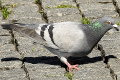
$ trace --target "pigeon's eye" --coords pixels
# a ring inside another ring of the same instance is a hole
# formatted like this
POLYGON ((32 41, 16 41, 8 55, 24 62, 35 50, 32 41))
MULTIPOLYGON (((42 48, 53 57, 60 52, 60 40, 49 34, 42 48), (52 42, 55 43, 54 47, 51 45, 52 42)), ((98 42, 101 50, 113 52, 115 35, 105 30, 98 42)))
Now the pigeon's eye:
POLYGON ((112 24, 110 21, 106 21, 105 24, 112 24))

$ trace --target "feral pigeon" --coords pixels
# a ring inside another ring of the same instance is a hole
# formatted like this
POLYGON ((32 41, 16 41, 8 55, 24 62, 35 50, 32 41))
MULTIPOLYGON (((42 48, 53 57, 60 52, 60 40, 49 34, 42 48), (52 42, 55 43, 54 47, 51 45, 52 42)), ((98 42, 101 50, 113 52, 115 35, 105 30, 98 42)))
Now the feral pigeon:
POLYGON ((114 24, 114 20, 112 18, 108 17, 104 17, 90 24, 84 24, 77 22, 62 22, 58 23, 44 24, 23 24, 19 23, 15 24, 2 24, 3 29, 12 29, 18 32, 28 35, 33 38, 40 40, 41 40, 46 43, 45 48, 46 48, 50 51, 55 54, 60 58, 61 62, 62 62, 67 65, 69 71, 71 71, 73 69, 79 70, 78 65, 72 65, 68 62, 67 58, 71 56, 76 57, 80 57, 88 55, 100 40, 104 35, 107 31, 113 28, 116 28, 114 29, 119 30, 116 24, 114 24), (25 26, 27 27, 22 27, 25 26))

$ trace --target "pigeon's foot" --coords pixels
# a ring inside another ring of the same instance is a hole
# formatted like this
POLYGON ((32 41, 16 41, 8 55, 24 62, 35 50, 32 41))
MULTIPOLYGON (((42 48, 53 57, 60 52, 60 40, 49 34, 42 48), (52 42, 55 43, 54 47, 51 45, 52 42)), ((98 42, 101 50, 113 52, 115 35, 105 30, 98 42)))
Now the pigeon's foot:
POLYGON ((74 69, 79 70, 78 65, 79 64, 73 65, 68 64, 67 66, 68 66, 67 70, 68 68, 68 71, 72 71, 74 69))
POLYGON ((79 64, 73 65, 71 65, 67 60, 65 57, 60 57, 60 59, 63 63, 67 65, 68 68, 67 69, 68 71, 72 71, 74 69, 79 70, 78 65, 79 64))

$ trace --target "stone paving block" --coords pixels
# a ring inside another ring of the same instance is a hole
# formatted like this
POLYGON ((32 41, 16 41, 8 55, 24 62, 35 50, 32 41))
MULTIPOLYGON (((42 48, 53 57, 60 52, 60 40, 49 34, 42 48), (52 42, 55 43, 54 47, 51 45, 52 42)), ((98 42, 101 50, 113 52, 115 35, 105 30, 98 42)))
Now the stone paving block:
POLYGON ((59 5, 70 5, 75 6, 75 2, 74 4, 72 0, 42 0, 42 4, 44 8, 53 7, 55 7, 59 5))
POLYGON ((26 76, 25 72, 21 69, 12 69, 10 70, 0 71, 0 80, 28 80, 26 77, 26 76))
POLYGON ((41 22, 44 23, 44 21, 42 21, 41 15, 38 10, 38 7, 33 0, 26 0, 28 1, 20 0, 21 1, 15 0, 5 0, 5 2, 4 0, 2 4, 5 5, 6 4, 11 5, 15 5, 15 6, 11 8, 11 14, 9 16, 8 20, 18 20, 18 22, 23 23, 27 23, 25 24, 29 23, 34 24, 32 23, 37 23, 41 22))
POLYGON ((3 42, 0 46, 0 52, 5 52, 14 51, 15 49, 16 48, 12 45, 14 44, 4 44, 3 42))
POLYGON ((100 3, 100 2, 104 4, 106 3, 104 2, 108 3, 112 3, 112 0, 77 0, 77 2, 81 4, 92 3, 100 3))
POLYGON ((14 51, 14 46, 11 42, 11 36, 9 32, 9 31, 2 29, 1 25, 0 27, 0 52, 4 52, 7 51, 8 52, 12 50, 14 51))
POLYGON ((47 13, 48 17, 53 16, 60 16, 64 15, 62 16, 72 15, 79 14, 79 11, 75 8, 54 8, 56 9, 52 8, 54 9, 48 9, 44 10, 47 11, 48 15, 47 13), (61 14, 60 15, 60 13, 61 13, 61 14))
POLYGON ((119 37, 120 33, 119 32, 117 33, 106 35, 104 36, 101 41, 100 44, 102 44, 105 51, 106 51, 106 55, 112 55, 118 57, 116 58, 120 58, 120 35, 119 37), (112 44, 111 45, 111 43, 112 43, 112 44))
POLYGON ((1 29, 1 25, 0 28, 0 44, 1 46, 8 43, 9 44, 11 40, 11 37, 10 33, 6 30, 1 29))
POLYGON ((28 70, 29 70, 29 74, 31 77, 31 79, 36 80, 44 80, 42 79, 47 80, 57 80, 55 79, 62 80, 60 79, 65 80, 66 80, 68 79, 64 76, 65 70, 63 68, 53 67, 55 66, 51 67, 48 65, 44 64, 44 66, 43 66, 40 64, 28 64, 26 65, 28 70))
POLYGON ((79 15, 79 11, 76 7, 75 4, 72 0, 66 1, 56 1, 58 2, 44 0, 43 2, 43 6, 44 10, 47 14, 48 16, 49 22, 56 22, 71 21, 75 21, 79 22, 81 18, 80 13, 79 15), (68 6, 69 7, 64 7, 62 8, 57 6, 61 6, 59 5, 64 5, 68 6), (70 9, 69 6, 70 4, 72 7, 70 9), (55 5, 50 5, 53 4, 55 5), (46 7, 47 6, 49 7, 46 7))
POLYGON ((23 77, 23 74, 25 72, 22 71, 21 73, 20 70, 22 70, 21 68, 22 66, 22 62, 20 60, 20 55, 16 52, 11 51, 7 52, 3 51, 5 52, 0 52, 0 80, 20 80, 25 78, 25 73, 23 77), (21 69, 19 70, 17 69, 21 69))
POLYGON ((29 4, 34 3, 34 0, 1 0, 3 5, 11 4, 15 5, 24 4, 29 4))
MULTIPOLYGON (((4 70, 4 69, 9 68, 7 69, 17 68, 21 68, 22 66, 22 62, 20 61, 21 57, 22 56, 18 55, 20 54, 15 51, 8 51, 8 50, 3 52, 3 50, 0 50, 0 68, 4 70)), ((7 47, 6 48, 7 50, 7 47)))
POLYGON ((36 4, 32 3, 33 4, 27 4, 29 5, 24 4, 16 7, 17 8, 13 8, 13 12, 12 13, 9 17, 10 20, 14 19, 12 20, 18 20, 18 22, 23 23, 27 23, 25 24, 29 23, 33 24, 34 23, 38 23, 42 22, 42 23, 45 21, 42 21, 41 15, 38 11, 38 6, 36 4))
POLYGON ((69 21, 76 22, 80 22, 81 20, 81 16, 78 14, 73 14, 75 15, 71 15, 59 16, 49 17, 50 20, 49 21, 54 23, 59 22, 65 22, 69 21), (73 18, 73 16, 74 16, 74 17, 73 18))
POLYGON ((75 77, 74 75, 73 80, 112 80, 112 79, 109 75, 109 70, 108 70, 104 68, 105 69, 98 67, 100 66, 96 67, 85 67, 80 69, 82 70, 75 72, 75 77))
POLYGON ((118 80, 120 79, 120 59, 110 59, 109 62, 110 66, 114 72, 117 76, 118 80))
POLYGON ((71 21, 80 22, 81 18, 81 17, 78 10, 76 9, 78 8, 57 8, 59 9, 55 8, 57 9, 53 8, 54 9, 45 9, 45 13, 46 11, 48 16, 49 22, 58 22, 71 21))
MULTIPOLYGON (((0 36, 0 47, 2 47, 6 44, 10 43, 11 39, 11 36, 6 36, 8 37, 4 36, 0 36)), ((1 50, 1 49, 0 48, 0 50, 1 50)))
POLYGON ((110 3, 105 4, 99 3, 97 2, 99 1, 95 1, 83 0, 87 3, 81 3, 81 0, 77 0, 78 2, 79 4, 80 2, 80 8, 83 13, 86 17, 97 18, 102 17, 106 15, 106 16, 110 16, 115 17, 119 15, 117 14, 119 13, 115 12, 115 10, 114 6, 112 2, 110 3))
MULTIPOLYGON (((0 20, 2 20, 2 13, 0 11, 0 20)), ((1 21, 0 23, 1 25, 1 21)))

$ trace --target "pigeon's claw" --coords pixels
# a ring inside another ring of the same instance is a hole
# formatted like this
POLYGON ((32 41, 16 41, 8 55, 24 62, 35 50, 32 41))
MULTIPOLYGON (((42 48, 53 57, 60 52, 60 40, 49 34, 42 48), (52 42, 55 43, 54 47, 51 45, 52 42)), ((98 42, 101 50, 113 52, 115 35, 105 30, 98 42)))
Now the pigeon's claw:
POLYGON ((70 64, 66 66, 68 66, 67 70, 68 68, 68 71, 72 71, 74 69, 79 70, 78 65, 79 64, 74 65, 70 65, 70 64))

